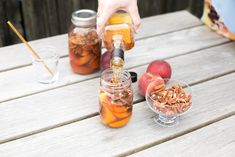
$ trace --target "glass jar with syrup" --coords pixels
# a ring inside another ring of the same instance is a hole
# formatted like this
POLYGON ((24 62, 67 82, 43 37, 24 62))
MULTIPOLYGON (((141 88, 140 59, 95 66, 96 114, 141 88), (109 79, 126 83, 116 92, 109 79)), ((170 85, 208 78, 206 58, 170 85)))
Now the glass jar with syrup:
POLYGON ((130 73, 129 72, 125 70, 121 70, 120 73, 119 78, 119 82, 117 82, 113 79, 113 75, 114 71, 111 69, 105 69, 107 70, 103 71, 101 76, 100 83, 99 104, 100 110, 100 114, 101 122, 108 127, 117 128, 124 126, 128 123, 130 119, 132 114, 133 94, 133 90, 131 84, 132 84, 131 79, 130 73))
POLYGON ((96 72, 100 68, 101 46, 101 42, 97 34, 96 29, 96 12, 92 10, 82 9, 84 10, 79 10, 72 13, 72 25, 68 34, 68 39, 70 64, 72 69, 75 73, 82 74, 90 74, 96 72))

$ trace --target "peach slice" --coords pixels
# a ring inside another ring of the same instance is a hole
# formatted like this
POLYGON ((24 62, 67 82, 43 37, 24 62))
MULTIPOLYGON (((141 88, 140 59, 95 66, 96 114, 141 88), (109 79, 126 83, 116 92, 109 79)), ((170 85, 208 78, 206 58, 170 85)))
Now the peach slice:
POLYGON ((106 103, 102 103, 101 112, 101 114, 100 112, 102 122, 107 125, 112 122, 116 121, 117 119, 107 107, 107 104, 106 103))
POLYGON ((126 125, 129 121, 131 117, 131 115, 128 116, 128 117, 121 119, 120 120, 109 123, 108 126, 115 128, 121 127, 126 125))
POLYGON ((75 64, 79 65, 83 65, 89 62, 94 56, 95 55, 91 54, 83 57, 78 57, 74 60, 73 60, 75 64))

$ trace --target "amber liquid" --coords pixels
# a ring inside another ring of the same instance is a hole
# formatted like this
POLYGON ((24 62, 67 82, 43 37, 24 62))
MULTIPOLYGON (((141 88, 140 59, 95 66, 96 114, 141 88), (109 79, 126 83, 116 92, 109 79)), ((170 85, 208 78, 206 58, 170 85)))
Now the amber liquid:
POLYGON ((134 37, 132 28, 131 24, 132 25, 131 19, 128 13, 122 12, 116 12, 118 13, 114 13, 109 19, 106 28, 105 26, 104 37, 104 42, 105 46, 108 50, 112 50, 113 48, 113 39, 112 37, 117 34, 122 36, 124 44, 125 50, 129 50, 134 47, 135 41, 134 42, 134 37))
POLYGON ((132 20, 129 14, 125 12, 121 11, 117 11, 119 12, 114 13, 111 17, 110 19, 109 17, 108 24, 117 24, 126 23, 131 24, 132 22, 132 20))
POLYGON ((69 36, 69 52, 70 62, 72 69, 75 73, 84 74, 90 74, 98 70, 99 70, 100 66, 101 48, 101 44, 100 42, 96 37, 98 38, 96 34, 93 33, 95 32, 91 32, 90 38, 88 33, 88 39, 85 39, 85 37, 75 33, 70 33, 69 36))
POLYGON ((111 82, 114 83, 120 83, 120 72, 123 70, 124 62, 121 58, 119 61, 120 62, 115 62, 115 64, 113 59, 111 59, 111 61, 110 65, 112 70, 113 70, 113 74, 111 82))
POLYGON ((100 115, 102 123, 110 127, 115 128, 121 127, 126 125, 129 121, 131 117, 132 113, 132 109, 133 95, 131 88, 127 89, 122 91, 123 92, 116 93, 112 93, 112 97, 111 95, 101 90, 99 97, 100 109, 100 115))
POLYGON ((117 25, 114 27, 110 26, 106 26, 105 34, 104 38, 104 42, 105 46, 108 50, 112 50, 113 48, 113 36, 116 35, 121 35, 122 37, 125 49, 125 50, 129 50, 134 47, 134 40, 132 31, 129 25, 127 24, 120 24, 122 25, 117 25))

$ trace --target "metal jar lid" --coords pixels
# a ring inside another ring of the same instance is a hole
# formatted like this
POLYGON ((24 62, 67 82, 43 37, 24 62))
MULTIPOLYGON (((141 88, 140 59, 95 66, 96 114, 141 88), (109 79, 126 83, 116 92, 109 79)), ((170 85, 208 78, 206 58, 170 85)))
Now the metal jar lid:
POLYGON ((86 9, 81 9, 83 10, 79 10, 72 13, 72 17, 71 20, 73 24, 77 26, 84 27, 95 26, 96 24, 96 12, 92 10, 86 9))

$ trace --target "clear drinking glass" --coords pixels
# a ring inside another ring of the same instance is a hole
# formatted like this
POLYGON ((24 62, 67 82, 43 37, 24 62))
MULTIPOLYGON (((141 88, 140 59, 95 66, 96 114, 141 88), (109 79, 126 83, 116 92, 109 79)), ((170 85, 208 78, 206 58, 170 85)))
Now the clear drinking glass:
POLYGON ((37 49, 35 49, 37 53, 41 58, 41 60, 38 59, 33 56, 32 57, 33 68, 34 70, 35 76, 38 82, 45 84, 53 83, 54 82, 58 80, 59 73, 58 70, 59 59, 59 55, 57 52, 55 47, 49 46, 44 46, 37 49), (52 73, 52 74, 50 73, 46 67, 46 66, 49 68, 52 73))
MULTIPOLYGON (((151 97, 152 89, 157 86, 156 85, 157 81, 154 81, 152 82, 148 85, 145 98, 146 98, 146 101, 150 109, 156 113, 157 115, 153 117, 153 120, 158 124, 162 126, 170 127, 174 126, 179 123, 179 116, 185 113, 191 108, 192 104, 192 92, 190 87, 188 84, 178 81, 170 79, 171 80, 165 80, 165 87, 167 88, 171 87, 176 84, 179 84, 185 92, 189 95, 190 95, 191 99, 187 106, 183 108, 182 109, 183 106, 180 108, 173 105, 170 106, 166 103, 160 103, 151 97)), ((156 96, 158 96, 158 93, 156 93, 156 96)))

